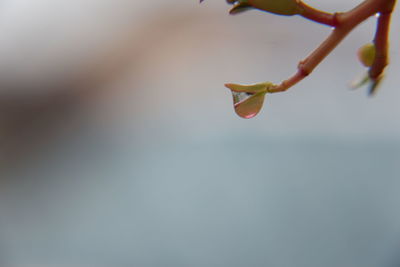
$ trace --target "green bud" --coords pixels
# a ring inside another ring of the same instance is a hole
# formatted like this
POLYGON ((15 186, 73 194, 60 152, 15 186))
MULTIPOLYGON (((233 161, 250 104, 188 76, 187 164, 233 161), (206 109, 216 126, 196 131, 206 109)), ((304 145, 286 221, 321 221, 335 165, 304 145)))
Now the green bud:
POLYGON ((255 8, 279 15, 284 15, 289 16, 299 14, 303 11, 302 10, 299 4, 299 0, 248 0, 248 3, 255 8))
POLYGON ((375 60, 376 54, 376 48, 374 44, 372 43, 368 43, 361 47, 358 51, 358 57, 361 63, 366 67, 371 67, 373 64, 375 60))

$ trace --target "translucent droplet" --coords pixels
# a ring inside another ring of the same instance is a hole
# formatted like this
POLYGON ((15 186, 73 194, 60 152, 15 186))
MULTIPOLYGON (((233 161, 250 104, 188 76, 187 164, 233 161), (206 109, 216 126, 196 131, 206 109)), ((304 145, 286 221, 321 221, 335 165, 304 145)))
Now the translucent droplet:
POLYGON ((234 108, 236 113, 241 117, 247 119, 253 118, 255 116, 259 113, 263 105, 265 97, 266 92, 254 93, 256 94, 244 92, 236 92, 232 91, 234 108))
POLYGON ((232 91, 232 93, 234 104, 235 105, 240 102, 245 100, 254 95, 255 94, 244 92, 236 92, 232 91))
POLYGON ((248 119, 253 117, 257 115, 261 109, 263 105, 265 96, 269 91, 269 89, 275 86, 273 83, 266 82, 250 85, 244 85, 228 83, 224 85, 231 90, 233 97, 233 102, 235 111, 240 117, 248 119))

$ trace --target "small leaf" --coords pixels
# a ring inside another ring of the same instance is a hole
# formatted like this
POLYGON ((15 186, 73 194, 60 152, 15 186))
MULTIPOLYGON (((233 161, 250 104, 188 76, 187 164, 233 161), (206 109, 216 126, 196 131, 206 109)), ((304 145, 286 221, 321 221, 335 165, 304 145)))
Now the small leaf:
POLYGON ((280 15, 292 16, 293 15, 300 14, 302 11, 298 0, 248 0, 248 3, 255 8, 266 11, 272 13, 280 15))
POLYGON ((375 94, 377 89, 378 89, 384 77, 383 75, 375 79, 370 78, 368 73, 367 73, 360 77, 359 77, 352 82, 350 86, 351 86, 352 89, 357 89, 363 86, 368 85, 369 88, 368 93, 371 96, 375 94))
POLYGON ((265 83, 261 83, 250 85, 245 85, 235 84, 229 83, 224 85, 232 91, 239 92, 255 93, 262 92, 267 92, 269 88, 270 88, 275 85, 274 84, 269 82, 263 82, 265 83))
POLYGON ((350 87, 353 89, 357 89, 369 83, 370 81, 370 76, 369 78, 368 73, 366 73, 361 76, 357 77, 351 82, 350 87))
POLYGON ((233 8, 229 11, 229 14, 233 15, 238 14, 242 12, 246 11, 252 8, 252 6, 244 2, 240 2, 236 4, 235 4, 233 8))

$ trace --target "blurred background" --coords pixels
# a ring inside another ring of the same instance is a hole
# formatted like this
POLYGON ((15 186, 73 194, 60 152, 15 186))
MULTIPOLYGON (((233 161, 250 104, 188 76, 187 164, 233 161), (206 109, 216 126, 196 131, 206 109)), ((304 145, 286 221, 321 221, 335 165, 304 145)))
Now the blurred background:
MULTIPOLYGON (((400 141, 399 38, 399 13, 395 13, 392 27, 391 60, 386 79, 375 97, 367 97, 366 89, 349 90, 349 83, 365 71, 356 58, 357 48, 373 39, 374 19, 370 19, 354 31, 308 78, 288 92, 268 96, 263 110, 255 119, 243 120, 234 114, 230 93, 222 84, 228 82, 251 83, 268 80, 278 82, 295 72, 297 63, 316 47, 330 32, 329 28, 295 17, 283 17, 252 11, 228 17, 226 1, 206 1, 201 5, 195 0, 145 1, 129 0, 3 0, 0 8, 0 266, 180 266, 373 267, 400 267, 400 141)), ((349 10, 360 0, 308 0, 309 4, 331 12, 349 10)))

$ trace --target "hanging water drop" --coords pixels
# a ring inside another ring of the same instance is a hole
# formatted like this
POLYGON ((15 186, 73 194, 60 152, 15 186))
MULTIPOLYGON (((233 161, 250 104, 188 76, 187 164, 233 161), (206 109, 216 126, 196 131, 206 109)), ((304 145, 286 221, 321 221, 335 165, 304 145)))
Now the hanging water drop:
POLYGON ((238 92, 232 91, 232 93, 234 104, 235 105, 240 102, 247 99, 253 95, 255 94, 244 92, 238 92))
POLYGON ((231 90, 233 98, 233 102, 235 111, 240 117, 248 119, 253 117, 257 115, 260 111, 263 105, 265 96, 269 89, 275 85, 269 82, 260 83, 251 85, 229 84, 224 85, 231 90))
POLYGON ((262 108, 266 92, 255 93, 255 94, 244 92, 236 92, 232 91, 234 108, 237 115, 238 115, 243 118, 248 119, 252 118, 258 114, 262 108))

